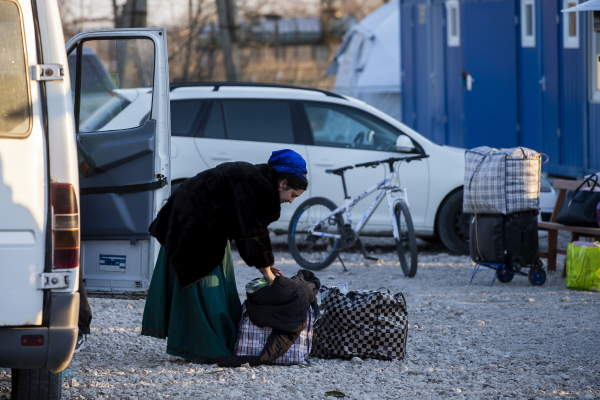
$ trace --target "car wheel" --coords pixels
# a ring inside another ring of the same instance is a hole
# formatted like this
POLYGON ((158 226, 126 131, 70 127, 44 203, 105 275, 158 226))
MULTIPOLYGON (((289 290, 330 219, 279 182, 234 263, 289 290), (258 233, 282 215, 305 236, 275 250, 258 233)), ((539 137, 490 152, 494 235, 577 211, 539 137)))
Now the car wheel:
POLYGON ((469 214, 463 214, 462 210, 463 202, 463 189, 455 192, 446 199, 442 205, 438 217, 437 225, 439 236, 442 242, 451 252, 462 255, 469 255, 469 214))
POLYGON ((26 399, 29 400, 57 400, 61 398, 62 372, 56 373, 51 373, 50 371, 42 369, 12 369, 12 388, 11 399, 16 400, 26 399))

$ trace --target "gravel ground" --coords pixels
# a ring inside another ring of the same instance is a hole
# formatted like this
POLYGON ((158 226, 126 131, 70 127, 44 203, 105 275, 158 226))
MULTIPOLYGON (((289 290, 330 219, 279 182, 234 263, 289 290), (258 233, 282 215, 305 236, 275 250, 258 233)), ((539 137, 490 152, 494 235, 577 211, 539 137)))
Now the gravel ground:
MULTIPOLYGON (((308 367, 282 367, 266 366, 223 370, 215 365, 198 365, 166 354, 166 341, 139 335, 145 300, 90 298, 94 317, 87 347, 75 356, 64 373, 63 399, 89 399, 104 398, 127 399, 145 398, 242 399, 325 399, 328 391, 339 391, 351 399, 446 398, 517 398, 521 399, 560 398, 600 399, 600 343, 597 338, 600 331, 600 293, 568 291, 559 272, 549 273, 547 282, 541 287, 531 287, 526 277, 517 276, 508 284, 497 283, 492 286, 468 285, 474 266, 468 257, 454 256, 442 252, 440 246, 421 243, 417 276, 411 279, 404 277, 389 243, 380 239, 370 239, 370 248, 383 262, 365 262, 360 254, 343 254, 348 273, 337 262, 317 274, 325 285, 348 282, 350 289, 376 289, 383 286, 394 292, 403 292, 408 304, 409 316, 409 331, 406 360, 402 361, 355 360, 351 361, 311 359, 308 367)), ((246 282, 258 276, 258 272, 246 266, 234 251, 236 274, 240 295, 246 282)), ((288 277, 299 268, 282 246, 275 254, 276 263, 288 277)), ((10 370, 0 369, 0 400, 9 398, 10 370)), ((476 276, 477 283, 491 282, 492 270, 484 270, 476 276)))

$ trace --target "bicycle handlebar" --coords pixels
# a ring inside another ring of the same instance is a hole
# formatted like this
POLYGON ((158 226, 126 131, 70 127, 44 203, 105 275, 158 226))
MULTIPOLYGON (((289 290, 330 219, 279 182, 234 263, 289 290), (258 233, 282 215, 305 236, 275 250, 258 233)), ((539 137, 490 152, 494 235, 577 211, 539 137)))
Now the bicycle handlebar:
POLYGON ((383 160, 376 161, 358 164, 355 165, 355 167, 375 167, 382 164, 390 164, 390 169, 393 163, 400 161, 405 161, 408 163, 414 160, 419 160, 430 157, 427 155, 416 155, 418 156, 404 157, 394 158, 390 158, 383 160))

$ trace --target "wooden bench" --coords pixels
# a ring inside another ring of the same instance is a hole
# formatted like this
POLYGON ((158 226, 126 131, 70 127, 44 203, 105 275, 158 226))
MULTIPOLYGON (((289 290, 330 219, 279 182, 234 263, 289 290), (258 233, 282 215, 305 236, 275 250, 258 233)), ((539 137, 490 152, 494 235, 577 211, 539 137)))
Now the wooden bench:
MULTIPOLYGON (((557 200, 549 222, 538 222, 538 229, 548 231, 548 252, 540 252, 540 257, 548 259, 547 266, 548 271, 556 271, 556 260, 557 254, 566 254, 566 249, 558 249, 557 244, 558 230, 571 232, 571 242, 578 240, 582 237, 594 238, 596 240, 600 241, 600 228, 583 227, 563 225, 556 222, 556 218, 565 198, 567 190, 575 190, 581 185, 582 181, 555 179, 552 186, 559 191, 557 200)), ((566 260, 563 268, 562 277, 566 277, 566 260)))

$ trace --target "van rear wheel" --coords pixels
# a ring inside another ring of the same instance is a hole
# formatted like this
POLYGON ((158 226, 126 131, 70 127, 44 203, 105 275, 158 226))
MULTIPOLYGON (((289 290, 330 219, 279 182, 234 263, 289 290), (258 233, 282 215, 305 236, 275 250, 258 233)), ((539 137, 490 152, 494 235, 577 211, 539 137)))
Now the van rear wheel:
POLYGON ((42 369, 12 369, 12 387, 11 400, 57 400, 61 398, 62 372, 56 373, 51 373, 50 371, 42 369))

